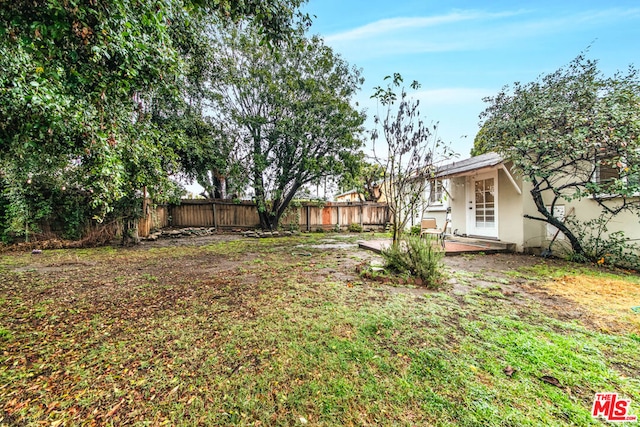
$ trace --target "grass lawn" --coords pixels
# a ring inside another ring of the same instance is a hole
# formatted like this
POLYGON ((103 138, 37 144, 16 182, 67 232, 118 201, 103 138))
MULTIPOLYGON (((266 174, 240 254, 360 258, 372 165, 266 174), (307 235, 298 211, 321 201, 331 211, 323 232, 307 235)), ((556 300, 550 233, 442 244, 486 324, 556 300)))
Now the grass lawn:
POLYGON ((0 259, 0 425, 203 425, 337 425, 548 426, 600 424, 589 415, 595 392, 616 392, 632 400, 631 414, 640 415, 640 317, 605 293, 598 303, 596 282, 618 283, 632 293, 640 288, 640 277, 627 274, 603 274, 597 270, 541 260, 510 264, 497 257, 502 268, 483 269, 483 256, 461 258, 448 271, 450 286, 439 293, 368 281, 357 276, 354 266, 377 256, 348 245, 356 239, 314 234, 287 238, 212 240, 202 246, 150 245, 131 249, 113 248, 44 251, 41 255, 4 253, 0 259), (582 292, 566 290, 559 282, 576 283, 582 276, 591 282, 582 292), (475 272, 463 269, 473 263, 475 272))

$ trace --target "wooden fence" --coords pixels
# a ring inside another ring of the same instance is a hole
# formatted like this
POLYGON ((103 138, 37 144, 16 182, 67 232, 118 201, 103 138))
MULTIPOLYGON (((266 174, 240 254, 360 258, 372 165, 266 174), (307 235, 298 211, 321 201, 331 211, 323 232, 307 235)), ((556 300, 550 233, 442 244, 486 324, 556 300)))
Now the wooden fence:
MULTIPOLYGON (((214 227, 221 230, 240 229, 251 229, 259 227, 259 218, 256 204, 249 201, 234 202, 229 200, 208 199, 204 200, 184 200, 178 205, 159 206, 155 209, 150 209, 145 203, 146 217, 141 220, 139 226, 139 235, 143 237, 148 236, 151 228, 178 227, 214 227)), ((340 229, 344 230, 351 224, 358 224, 365 228, 384 228, 390 219, 387 204, 371 203, 327 202, 321 205, 314 203, 303 203, 298 206, 290 206, 288 212, 281 220, 281 226, 310 231, 340 229)))
POLYGON ((153 210, 148 200, 143 201, 143 212, 147 214, 138 222, 138 235, 141 237, 147 237, 150 233, 152 229, 160 229, 169 226, 169 206, 165 205, 158 205, 153 210))

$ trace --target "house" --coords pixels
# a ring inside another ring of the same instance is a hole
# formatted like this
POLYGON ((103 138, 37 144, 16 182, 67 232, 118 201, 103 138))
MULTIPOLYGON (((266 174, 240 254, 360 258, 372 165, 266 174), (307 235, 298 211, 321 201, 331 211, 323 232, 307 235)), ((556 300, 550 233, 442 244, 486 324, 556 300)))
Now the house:
MULTIPOLYGON (((440 166, 437 170, 424 197, 426 202, 423 217, 435 217, 439 225, 444 223, 448 208, 450 208, 450 227, 448 232, 455 235, 496 240, 514 244, 517 252, 537 253, 548 246, 557 229, 543 222, 525 218, 525 215, 540 217, 530 193, 532 186, 514 171, 511 163, 506 161, 498 153, 488 153, 482 155, 440 166)), ((571 213, 577 220, 586 221, 597 217, 602 210, 594 198, 584 198, 579 200, 557 204, 554 210, 556 217, 562 217, 571 213)), ((639 218, 630 211, 618 215, 608 224, 608 232, 623 231, 626 237, 632 240, 640 240, 640 229, 639 218)), ((565 239, 561 232, 556 240, 558 246, 565 239)))
MULTIPOLYGON (((367 199, 364 193, 355 189, 353 189, 342 193, 335 196, 335 201, 340 202, 363 202, 367 200, 367 199)), ((378 203, 385 203, 386 199, 381 186, 377 183, 373 183, 370 188, 371 196, 374 198, 370 199, 378 203)))
POLYGON ((356 189, 353 189, 342 193, 335 196, 335 201, 340 202, 358 202, 362 200, 364 200, 364 195, 356 189))

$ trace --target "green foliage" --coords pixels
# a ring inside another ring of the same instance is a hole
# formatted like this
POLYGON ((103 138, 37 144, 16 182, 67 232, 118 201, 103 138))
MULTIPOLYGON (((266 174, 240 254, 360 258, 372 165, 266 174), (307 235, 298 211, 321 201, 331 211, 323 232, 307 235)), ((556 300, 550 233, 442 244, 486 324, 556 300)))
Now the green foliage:
POLYGON ((128 208, 139 205, 143 196, 150 196, 157 202, 168 201, 177 194, 177 185, 169 178, 185 170, 188 176, 194 161, 184 154, 190 146, 196 153, 192 156, 199 160, 196 142, 208 149, 206 138, 194 136, 193 129, 203 122, 200 109, 185 109, 194 98, 196 82, 211 72, 200 54, 213 28, 222 30, 224 22, 253 19, 264 41, 277 42, 288 37, 300 0, 255 0, 240 2, 198 0, 188 1, 142 2, 129 0, 75 2, 18 0, 1 4, 0 11, 0 162, 2 236, 28 236, 41 220, 55 214, 69 223, 64 226, 66 236, 76 237, 83 223, 90 219, 102 221, 109 217, 133 218, 138 212, 128 208), (74 205, 78 208, 72 216, 62 216, 63 212, 74 205), (180 165, 178 155, 186 156, 180 165))
POLYGON ((410 235, 415 236, 420 235, 421 231, 421 226, 419 225, 415 225, 410 228, 410 235))
POLYGON ((161 146, 162 134, 144 118, 140 105, 151 101, 151 91, 171 91, 173 86, 173 76, 180 72, 180 64, 167 30, 169 20, 183 19, 180 10, 148 3, 121 1, 107 5, 85 4, 74 8, 61 2, 46 2, 36 7, 30 2, 17 1, 3 6, 0 11, 3 30, 0 35, 1 87, 5 88, 0 93, 0 139, 2 146, 0 165, 8 185, 17 188, 22 186, 30 179, 51 191, 49 184, 62 179, 67 187, 91 193, 90 202, 96 216, 101 218, 113 209, 113 203, 123 196, 148 185, 151 192, 160 177, 167 179, 165 174, 155 174, 158 158, 167 158, 161 146))
POLYGON ((486 148, 501 153, 532 185, 532 194, 539 216, 528 218, 549 223, 561 230, 570 242, 574 253, 583 258, 591 258, 579 237, 580 231, 553 216, 553 207, 559 203, 587 198, 591 198, 605 215, 614 216, 624 211, 640 213, 640 200, 637 196, 640 188, 640 81, 637 71, 631 67, 626 74, 618 73, 611 77, 605 77, 597 70, 597 61, 587 60, 581 55, 567 66, 528 84, 515 83, 512 88, 506 87, 497 95, 485 100, 491 105, 483 112, 482 140, 487 142, 486 148))
POLYGON ((429 237, 425 238, 410 235, 402 238, 398 245, 392 245, 381 252, 386 264, 386 267, 398 273, 411 275, 421 279, 424 286, 431 288, 436 288, 442 285, 443 267, 442 260, 444 256, 444 251, 437 241, 429 237))
POLYGON ((348 231, 351 232, 360 233, 363 231, 363 227, 360 224, 356 223, 350 223, 348 227, 348 231))
POLYGON ((570 255, 572 260, 577 261, 589 261, 594 262, 598 265, 603 265, 630 268, 636 270, 640 270, 640 245, 630 242, 625 236, 624 232, 620 231, 610 233, 607 226, 612 218, 605 215, 602 215, 597 218, 586 221, 580 221, 572 217, 566 219, 572 229, 577 230, 576 234, 582 245, 584 251, 581 255, 574 252, 570 255))
POLYGON ((0 341, 11 341, 13 338, 13 336, 10 330, 0 327, 0 341))
POLYGON ((470 153, 471 156, 478 156, 485 153, 490 152, 492 147, 491 142, 487 137, 487 133, 484 126, 479 130, 474 139, 474 144, 472 149, 470 153))
POLYGON ((287 43, 272 47, 263 46, 258 35, 250 29, 239 29, 231 34, 222 34, 215 42, 214 68, 221 71, 211 86, 211 100, 215 102, 220 113, 215 117, 216 125, 224 129, 233 145, 233 152, 243 153, 241 161, 244 175, 252 187, 263 229, 275 229, 290 202, 302 186, 343 170, 345 158, 363 145, 358 136, 365 116, 352 108, 350 101, 362 83, 360 71, 352 68, 317 37, 307 38, 302 28, 287 43))
POLYGON ((377 202, 381 196, 381 185, 384 178, 384 169, 377 163, 371 163, 365 159, 364 153, 360 152, 347 158, 345 155, 344 169, 340 177, 338 185, 341 191, 346 192, 346 191, 355 190, 364 196, 364 201, 377 202))

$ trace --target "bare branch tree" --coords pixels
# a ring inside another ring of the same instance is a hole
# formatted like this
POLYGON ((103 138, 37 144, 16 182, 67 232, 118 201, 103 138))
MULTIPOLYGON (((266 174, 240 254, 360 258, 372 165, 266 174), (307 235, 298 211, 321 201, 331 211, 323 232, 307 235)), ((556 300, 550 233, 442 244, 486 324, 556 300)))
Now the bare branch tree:
MULTIPOLYGON (((386 87, 376 86, 373 96, 383 108, 383 113, 373 116, 376 127, 371 133, 375 161, 384 169, 382 188, 391 213, 393 225, 393 244, 397 245, 400 236, 405 229, 409 220, 416 211, 420 211, 423 205, 423 197, 429 181, 434 175, 434 163, 452 155, 450 148, 437 137, 437 124, 427 125, 420 115, 419 101, 410 98, 402 84, 403 80, 400 74, 396 73, 392 76, 387 76, 384 80, 391 80, 386 87), (385 143, 380 150, 378 142, 382 138, 385 143)), ((421 87, 415 80, 410 86, 414 91, 421 87)))

